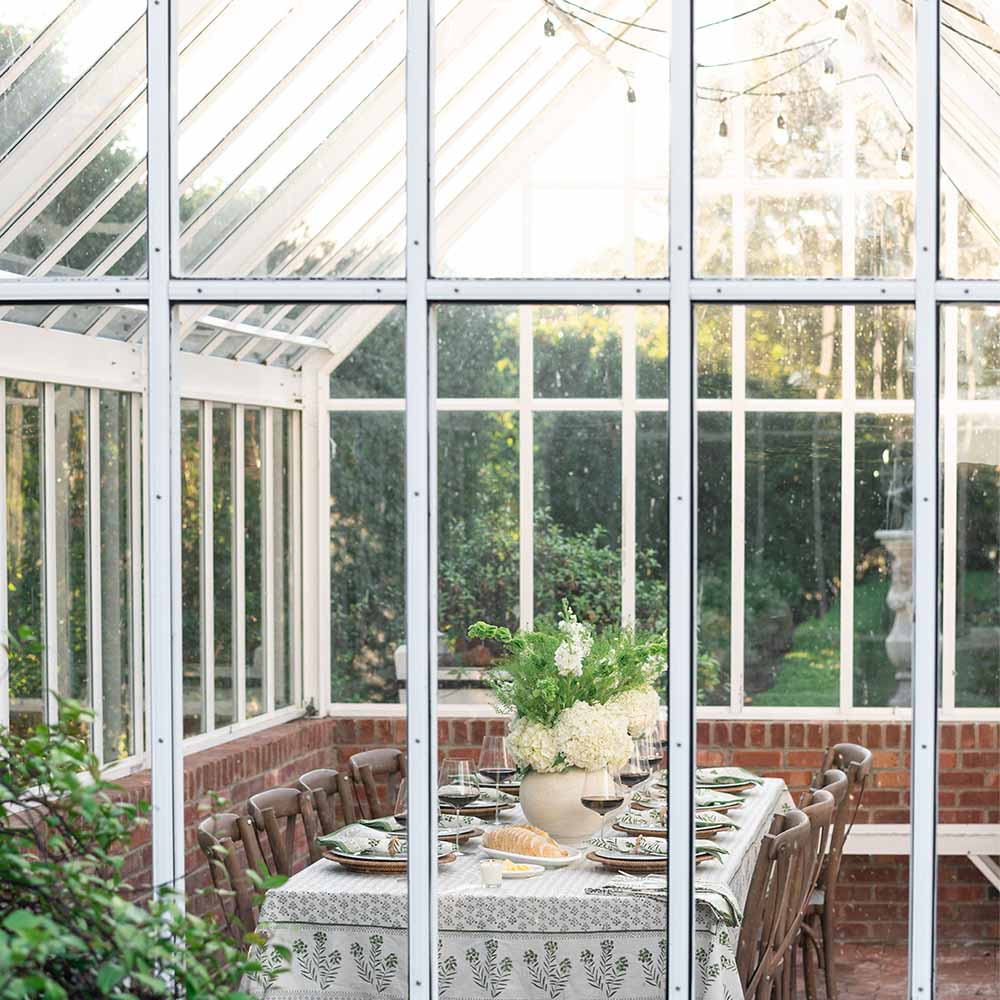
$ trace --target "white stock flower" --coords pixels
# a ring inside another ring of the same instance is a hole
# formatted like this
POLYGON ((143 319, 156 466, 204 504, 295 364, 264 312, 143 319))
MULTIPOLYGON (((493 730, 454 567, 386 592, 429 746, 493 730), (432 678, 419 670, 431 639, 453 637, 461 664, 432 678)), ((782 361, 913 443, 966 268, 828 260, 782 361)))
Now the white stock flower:
POLYGON ((591 771, 609 765, 620 767, 626 763, 631 752, 632 744, 624 718, 603 705, 592 705, 578 700, 574 705, 564 710, 557 719, 554 729, 555 742, 564 759, 569 765, 591 771))
POLYGON ((521 718, 515 718, 511 724, 507 744, 516 764, 521 767, 529 767, 533 770, 542 773, 555 770, 555 762, 558 751, 553 729, 536 722, 532 722, 521 718))
POLYGON ((659 710, 659 696, 652 687, 645 686, 633 689, 618 696, 607 703, 607 708, 623 718, 627 726, 629 735, 634 738, 646 735, 653 729, 657 722, 659 710))
POLYGON ((571 611, 568 616, 558 624, 559 629, 565 637, 555 653, 555 661, 559 674, 563 676, 571 675, 578 676, 582 674, 583 662, 591 650, 593 641, 587 626, 577 621, 571 611))

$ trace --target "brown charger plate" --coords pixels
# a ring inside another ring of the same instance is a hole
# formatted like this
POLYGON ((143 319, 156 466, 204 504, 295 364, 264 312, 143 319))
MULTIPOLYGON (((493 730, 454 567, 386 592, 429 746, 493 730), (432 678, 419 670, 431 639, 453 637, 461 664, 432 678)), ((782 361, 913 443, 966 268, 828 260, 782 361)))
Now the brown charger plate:
MULTIPOLYGON (((333 851, 324 851, 324 857, 351 871, 372 874, 405 874, 407 870, 407 859, 396 860, 387 858, 365 858, 339 854, 333 851)), ((450 864, 458 858, 456 853, 442 855, 438 860, 439 864, 450 864)))
POLYGON ((667 829, 650 829, 644 828, 640 829, 632 828, 627 828, 616 823, 612 825, 614 830, 624 833, 629 836, 635 836, 639 835, 663 838, 667 836, 667 829))
MULTIPOLYGON (((494 815, 498 808, 493 805, 479 807, 463 807, 457 811, 458 815, 486 818, 494 815)), ((499 813, 513 809, 517 806, 517 803, 507 803, 499 806, 499 813)), ((450 807, 442 807, 442 811, 446 811, 446 814, 454 815, 455 811, 450 807)))
POLYGON ((758 787, 754 782, 738 782, 731 784, 722 785, 713 783, 713 784, 700 785, 696 783, 696 787, 708 790, 712 790, 732 794, 758 787))
POLYGON ((723 806, 696 806, 696 812, 714 812, 724 814, 743 807, 743 801, 735 803, 722 805, 723 806))
POLYGON ((651 858, 638 856, 634 859, 616 858, 605 858, 592 851, 586 854, 586 858, 593 861, 602 866, 617 871, 642 874, 665 872, 667 864, 667 858, 651 858))

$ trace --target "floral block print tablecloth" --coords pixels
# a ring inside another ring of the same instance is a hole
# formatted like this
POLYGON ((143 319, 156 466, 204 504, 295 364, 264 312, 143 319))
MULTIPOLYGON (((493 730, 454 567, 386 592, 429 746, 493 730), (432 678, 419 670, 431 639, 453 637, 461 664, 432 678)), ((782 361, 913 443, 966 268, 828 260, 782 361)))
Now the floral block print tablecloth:
MULTIPOLYGON (((439 926, 438 975, 440 1000, 663 1000, 666 971, 665 907, 662 900, 632 896, 587 894, 586 890, 608 884, 615 874, 587 860, 525 880, 506 880, 498 890, 480 887, 479 862, 484 856, 473 840, 454 863, 439 868, 439 926)), ((291 949, 291 963, 272 984, 244 983, 249 992, 278 1000, 404 1000, 407 994, 407 898, 404 878, 355 874, 323 859, 292 877, 284 886, 269 891, 261 909, 259 928, 269 941, 255 956, 274 969, 286 964, 271 949, 275 943, 291 949)), ((723 862, 705 862, 696 869, 697 879, 727 885, 743 906, 760 844, 774 814, 791 806, 783 781, 769 779, 746 795, 746 805, 733 814, 742 827, 717 838, 730 852, 723 862)), ((696 996, 701 1000, 740 1000, 742 993, 734 964, 738 929, 721 923, 708 906, 696 906, 696 996)))

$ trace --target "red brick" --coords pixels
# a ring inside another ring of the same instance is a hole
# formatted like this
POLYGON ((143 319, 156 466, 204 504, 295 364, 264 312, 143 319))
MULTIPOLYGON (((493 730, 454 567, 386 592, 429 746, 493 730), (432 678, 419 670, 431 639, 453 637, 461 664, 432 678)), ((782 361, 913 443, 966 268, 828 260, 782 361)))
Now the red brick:
POLYGON ((998 806, 998 797, 996 792, 992 791, 974 791, 963 791, 959 793, 958 801, 959 807, 974 807, 979 806, 987 808, 998 806))
POLYGON ((728 747, 730 744, 730 728, 728 723, 716 721, 712 723, 712 743, 720 747, 728 747))
POLYGON ((786 754, 787 765, 794 767, 801 767, 808 768, 814 771, 818 769, 822 764, 824 754, 823 750, 815 749, 817 750, 788 750, 786 754))
POLYGON ((768 742, 771 747, 780 748, 786 746, 786 729, 784 723, 773 722, 768 727, 768 742))
POLYGON ((977 744, 976 733, 976 726, 973 724, 962 724, 960 727, 959 740, 959 746, 963 749, 970 749, 975 748, 977 744))
POLYGON ((962 766, 966 768, 980 768, 984 770, 994 770, 1000 767, 1000 752, 964 752, 962 755, 962 766))
POLYGON ((800 748, 805 745, 805 726, 801 723, 790 723, 788 727, 788 746, 793 747, 800 748))
POLYGON ((876 782, 878 787, 905 787, 909 785, 909 774, 905 771, 875 771, 876 782))
POLYGON ((974 771, 942 770, 939 774, 939 784, 943 786, 958 787, 979 787, 983 785, 984 781, 984 776, 982 772, 974 771))
POLYGON ((898 724, 887 724, 884 729, 884 745, 887 747, 897 747, 901 745, 902 739, 902 727, 898 724))
POLYGON ((1000 742, 1000 725, 993 723, 983 723, 978 725, 977 738, 978 746, 983 749, 987 749, 996 748, 1000 742))
POLYGON ((756 722, 750 724, 748 728, 748 740, 747 745, 756 748, 762 748, 766 746, 767 728, 764 723, 756 722))
POLYGON ((781 755, 780 751, 753 749, 755 750, 735 750, 732 757, 734 765, 750 768, 775 768, 781 766, 781 755))
POLYGON ((900 763, 900 754, 896 751, 880 751, 873 752, 873 758, 872 765, 876 772, 886 769, 895 769, 899 767, 900 763))

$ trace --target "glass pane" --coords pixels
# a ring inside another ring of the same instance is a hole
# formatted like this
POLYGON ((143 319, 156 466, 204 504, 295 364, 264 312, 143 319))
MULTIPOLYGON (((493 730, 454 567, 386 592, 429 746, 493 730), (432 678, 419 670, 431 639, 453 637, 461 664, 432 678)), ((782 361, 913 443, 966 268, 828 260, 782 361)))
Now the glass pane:
MULTIPOLYGON (((1000 730, 996 712, 1000 704, 1000 369, 996 345, 1000 342, 1000 306, 943 306, 939 318, 941 392, 939 445, 941 521, 941 694, 943 717, 938 730, 937 940, 936 997, 991 996, 1000 980, 1000 951, 996 886, 996 824, 1000 823, 1000 730)), ((967 32, 977 39, 993 31, 978 23, 967 32)), ((942 57, 947 46, 963 41, 950 31, 943 36, 942 57)), ((991 58, 984 50, 977 64, 988 68, 991 58)), ((944 23, 958 22, 953 14, 944 23)), ((964 44, 956 52, 968 52, 964 44)))
POLYGON ((401 398, 405 396, 405 308, 398 307, 350 306, 343 315, 344 338, 349 349, 340 353, 340 361, 330 373, 330 398, 401 398))
POLYGON ((403 413, 334 413, 330 414, 330 513, 332 701, 337 702, 405 702, 405 691, 398 681, 405 678, 405 579, 406 531, 405 490, 405 421, 403 413))
POLYGON ((913 369, 913 346, 915 310, 908 306, 859 306, 855 307, 855 341, 856 395, 860 398, 878 400, 887 399, 912 399, 913 369))
POLYGON ((263 441, 263 409, 247 407, 244 411, 244 511, 244 562, 246 713, 248 718, 266 711, 267 669, 263 636, 264 593, 263 588, 264 501, 262 485, 263 441))
MULTIPOLYGON (((35 276, 132 276, 146 271, 145 209, 146 99, 146 49, 145 0, 120 0, 96 10, 73 0, 10 0, 4 4, 0 49, 0 155, 5 180, 0 195, 0 277, 35 276)), ((190 31, 181 40, 190 41, 190 31)))
POLYGON ((621 416, 616 413, 564 413, 537 413, 534 420, 535 453, 534 516, 534 584, 536 620, 547 618, 553 621, 565 598, 580 618, 602 627, 618 623, 621 617, 621 416))
POLYGON ((670 4, 664 0, 635 4, 597 0, 586 6, 571 4, 543 6, 529 0, 476 5, 450 0, 436 5, 434 99, 435 249, 434 274, 488 277, 657 276, 667 272, 668 69, 670 4))
POLYGON ((858 706, 909 706, 912 632, 912 601, 906 591, 911 582, 913 520, 911 506, 913 463, 912 422, 911 416, 858 414, 855 425, 855 520, 854 537, 855 571, 853 586, 854 632, 854 704, 858 706))
POLYGON ((638 627, 658 631, 667 628, 668 519, 667 514, 667 498, 668 422, 666 414, 642 412, 636 415, 636 498, 635 619, 638 627))
POLYGON ((294 574, 297 563, 295 548, 297 541, 294 535, 294 503, 295 493, 293 479, 296 468, 293 462, 293 422, 297 417, 290 411, 277 409, 274 413, 273 438, 273 480, 271 485, 274 509, 273 524, 274 592, 273 624, 275 636, 274 645, 275 707, 280 708, 291 704, 293 699, 294 646, 295 638, 294 574))
POLYGON ((215 719, 216 728, 236 721, 234 656, 235 652, 235 593, 234 589, 235 533, 234 463, 235 441, 235 408, 229 405, 212 404, 212 472, 214 635, 213 644, 215 719))
POLYGON ((131 562, 134 542, 131 524, 133 491, 132 458, 131 394, 101 390, 99 397, 100 444, 100 529, 101 665, 103 708, 103 759, 107 763, 134 753, 132 724, 133 682, 140 669, 134 658, 135 640, 131 562))
POLYGON ((434 314, 437 334, 438 366, 438 395, 442 398, 493 398, 517 396, 519 388, 519 349, 520 313, 529 308, 510 305, 444 305, 436 307, 434 314))
POLYGON ((903 277, 913 274, 914 207, 913 166, 914 29, 912 7, 901 5, 888 14, 871 0, 841 5, 779 1, 754 6, 698 0, 695 4, 696 107, 695 118, 696 273, 707 276, 764 277, 903 277))
POLYGON ((225 277, 259 275, 359 277, 402 274, 405 209, 405 4, 399 0, 364 0, 348 9, 336 4, 261 5, 254 0, 226 4, 210 18, 201 0, 180 2, 181 39, 178 84, 181 264, 184 273, 225 277), (191 30, 185 45, 184 26, 191 30))
POLYGON ((521 617, 519 586, 520 548, 519 511, 519 419, 511 412, 438 412, 439 525, 438 530, 438 614, 440 638, 438 702, 487 703, 491 699, 481 673, 501 650, 487 641, 468 639, 468 627, 481 620, 516 631, 521 617))
POLYGON ((13 640, 8 651, 10 710, 10 728, 22 736, 43 721, 45 710, 44 589, 43 516, 43 391, 37 382, 5 380, 6 459, 6 507, 8 630, 13 640))
POLYGON ((184 736, 202 733, 207 729, 205 674, 202 637, 205 610, 202 606, 202 560, 206 543, 202 519, 203 487, 202 462, 202 431, 203 409, 201 402, 182 399, 180 412, 181 476, 181 519, 182 649, 184 704, 184 736))
POLYGON ((841 393, 841 310, 835 306, 808 306, 747 307, 746 334, 747 395, 754 397, 788 399, 803 398, 826 399, 839 397, 841 393))
POLYGON ((602 306, 574 307, 537 307, 532 310, 535 367, 534 392, 540 398, 573 398, 620 397, 622 370, 622 326, 623 312, 634 324, 634 310, 602 306))
POLYGON ((89 664, 90 648, 89 593, 90 547, 90 514, 88 498, 88 392, 83 388, 59 385, 53 389, 55 482, 54 487, 55 518, 56 630, 57 693, 87 704, 91 696, 89 664))
POLYGON ((1000 4, 995 0, 982 0, 975 4, 942 4, 940 56, 941 90, 940 110, 941 274, 949 278, 997 279, 1000 275, 1000 209, 995 194, 998 178, 997 160, 994 154, 998 137, 997 113, 1000 108, 1000 55, 996 27, 1000 20, 1000 4))

